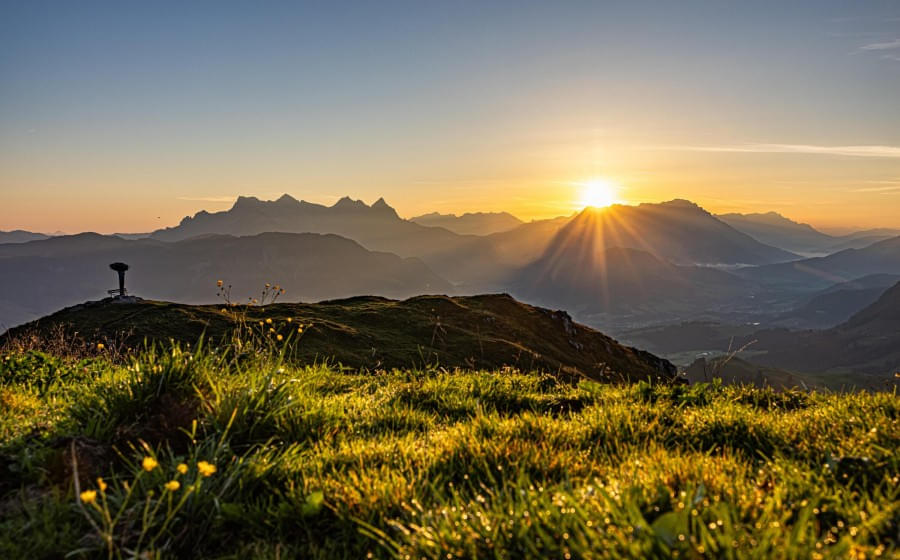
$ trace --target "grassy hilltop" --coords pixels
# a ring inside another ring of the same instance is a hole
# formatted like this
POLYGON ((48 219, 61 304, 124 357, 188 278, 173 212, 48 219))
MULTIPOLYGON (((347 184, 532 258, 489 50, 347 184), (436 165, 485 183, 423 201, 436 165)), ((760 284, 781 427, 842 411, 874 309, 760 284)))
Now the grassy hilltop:
POLYGON ((273 558, 647 558, 849 558, 896 557, 900 515, 900 402, 893 393, 809 394, 712 385, 610 384, 517 370, 451 372, 434 368, 357 372, 281 362, 282 345, 268 338, 237 358, 230 352, 157 347, 110 361, 107 347, 80 358, 61 358, 35 351, 12 351, 0 357, 0 558, 116 557, 273 558))
POLYGON ((495 369, 513 367, 524 370, 539 370, 606 381, 636 380, 673 381, 677 369, 669 362, 643 351, 623 346, 602 333, 573 321, 565 311, 553 311, 521 303, 504 293, 464 297, 420 296, 401 301, 366 296, 308 304, 282 303, 263 305, 194 305, 142 300, 122 305, 110 299, 70 307, 9 332, 8 336, 18 340, 36 335, 43 341, 76 336, 82 342, 102 342, 109 346, 139 346, 145 341, 195 343, 204 335, 209 341, 236 343, 247 338, 269 340, 280 336, 297 340, 297 327, 303 327, 301 344, 291 345, 290 360, 302 363, 330 362, 356 369, 383 369, 431 366, 472 369, 495 369))

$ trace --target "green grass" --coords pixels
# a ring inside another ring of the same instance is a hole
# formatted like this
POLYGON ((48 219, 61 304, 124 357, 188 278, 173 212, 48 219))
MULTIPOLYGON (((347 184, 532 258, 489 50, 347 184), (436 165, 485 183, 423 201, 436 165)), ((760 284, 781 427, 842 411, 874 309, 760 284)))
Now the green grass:
POLYGON ((569 382, 550 375, 512 371, 395 370, 360 373, 282 363, 274 351, 236 360, 221 353, 156 348, 114 365, 101 355, 78 361, 32 352, 0 355, 0 558, 116 557, 291 558, 625 558, 632 557, 799 558, 896 557, 900 524, 900 399, 893 393, 803 393, 720 386, 610 385, 589 381, 569 382), (77 459, 80 490, 97 489, 99 476, 109 485, 96 502, 120 517, 110 531, 98 509, 78 501, 71 451, 77 459), (218 470, 207 478, 196 470, 199 460, 215 464, 218 470), (147 472, 140 463, 149 455, 160 465, 147 472), (179 480, 179 490, 164 490, 170 480, 179 480))

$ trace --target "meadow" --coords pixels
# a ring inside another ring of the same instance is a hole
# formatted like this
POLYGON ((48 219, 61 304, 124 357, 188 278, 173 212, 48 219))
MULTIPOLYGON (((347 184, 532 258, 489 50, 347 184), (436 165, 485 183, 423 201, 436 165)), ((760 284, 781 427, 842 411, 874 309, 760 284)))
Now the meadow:
POLYGON ((125 354, 96 346, 72 356, 8 347, 0 358, 0 558, 190 557, 199 558, 868 558, 896 557, 900 527, 900 400, 895 393, 775 391, 722 385, 608 384, 516 370, 450 371, 437 367, 370 371, 348 370, 333 364, 301 365, 285 359, 285 340, 240 349, 156 345, 125 354))

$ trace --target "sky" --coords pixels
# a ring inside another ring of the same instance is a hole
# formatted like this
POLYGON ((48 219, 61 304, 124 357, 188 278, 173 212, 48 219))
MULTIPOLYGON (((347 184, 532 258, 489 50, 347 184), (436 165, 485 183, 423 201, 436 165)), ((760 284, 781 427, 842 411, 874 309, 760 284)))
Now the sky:
POLYGON ((0 0, 0 230, 138 232, 171 225, 200 210, 226 210, 239 194, 272 199, 284 194, 329 205, 345 194, 370 203, 383 196, 404 217, 428 212, 509 211, 524 219, 552 217, 578 210, 586 183, 613 185, 615 199, 628 204, 687 198, 714 212, 777 212, 827 230, 900 226, 900 1, 611 2, 394 1, 365 2, 181 2, 0 0))

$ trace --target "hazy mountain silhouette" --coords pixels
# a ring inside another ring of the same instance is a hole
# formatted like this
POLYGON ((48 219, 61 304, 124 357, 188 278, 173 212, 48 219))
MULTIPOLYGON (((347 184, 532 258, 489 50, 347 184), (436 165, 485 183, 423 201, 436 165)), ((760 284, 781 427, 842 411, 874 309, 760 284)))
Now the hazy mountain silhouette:
POLYGON ((803 292, 811 292, 827 288, 837 283, 846 282, 865 276, 875 274, 900 274, 900 235, 860 249, 848 249, 823 257, 810 258, 792 262, 742 269, 736 272, 742 276, 768 286, 803 292))
POLYGON ((775 212, 762 213, 740 214, 736 213, 716 215, 716 217, 729 225, 763 243, 797 253, 806 254, 824 254, 841 239, 818 231, 808 224, 795 222, 775 212))
POLYGON ((452 214, 442 214, 434 212, 410 218, 410 221, 429 227, 442 227, 459 234, 468 235, 486 235, 510 230, 524 223, 516 217, 506 212, 486 212, 466 213, 459 216, 452 214))
POLYGON ((213 213, 202 211, 191 217, 184 218, 178 226, 155 231, 151 237, 158 240, 175 241, 206 234, 224 234, 238 236, 254 235, 265 232, 312 233, 332 233, 355 240, 369 250, 391 252, 403 257, 418 257, 444 277, 455 282, 467 283, 482 282, 494 277, 499 259, 489 242, 479 236, 463 236, 440 227, 427 227, 400 218, 394 209, 381 198, 369 207, 364 202, 344 197, 331 207, 297 200, 286 194, 274 201, 262 201, 254 197, 239 197, 230 210, 213 213))
POLYGON ((852 248, 863 248, 883 240, 900 235, 900 230, 882 228, 860 231, 845 235, 833 236, 819 231, 807 224, 795 222, 775 212, 744 214, 737 213, 717 215, 720 220, 764 243, 790 251, 811 256, 821 256, 852 248))
POLYGON ((539 258, 545 251, 559 230, 571 221, 576 214, 569 216, 564 216, 525 223, 509 231, 492 234, 488 237, 497 253, 501 255, 504 262, 516 267, 520 267, 530 263, 539 258))
POLYGON ((233 295, 239 302, 257 296, 266 282, 277 283, 286 289, 288 300, 318 300, 365 294, 404 297, 425 293, 449 293, 453 287, 417 259, 405 259, 389 253, 370 252, 355 242, 335 235, 268 233, 247 237, 212 235, 169 243, 151 239, 130 240, 94 234, 61 237, 21 244, 0 246, 0 310, 11 315, 0 316, 0 322, 9 326, 88 299, 97 299, 106 295, 106 289, 115 287, 114 275, 107 267, 113 261, 126 261, 131 267, 127 277, 127 287, 133 295, 192 303, 216 303, 215 281, 221 279, 233 285, 233 295))
MULTIPOLYGON (((371 206, 345 197, 331 207, 304 202, 285 195, 275 201, 261 201, 252 197, 240 197, 230 210, 214 213, 200 212, 183 220, 178 226, 153 232, 152 238, 172 241, 212 233, 235 235, 252 235, 268 231, 334 233, 354 240, 371 250, 389 251, 405 257, 418 257, 446 279, 472 286, 497 285, 508 267, 523 265, 541 255, 561 226, 570 221, 565 218, 522 224, 511 230, 486 236, 461 235, 441 227, 429 227, 403 219, 381 198, 371 206)), ((600 232, 606 246, 640 249, 677 264, 763 264, 791 260, 799 257, 786 251, 765 245, 723 223, 693 203, 678 200, 660 204, 644 204, 637 206, 616 206, 603 210, 600 232)))
POLYGON ((828 248, 828 253, 834 253, 845 249, 864 248, 874 244, 900 235, 900 230, 878 229, 873 230, 867 230, 836 238, 836 242, 828 248))
MULTIPOLYGON (((655 313, 687 311, 711 305, 718 301, 752 298, 753 284, 724 271, 706 267, 674 265, 646 251, 608 245, 618 232, 607 225, 618 218, 607 213, 615 210, 586 209, 558 232, 541 257, 519 271, 513 290, 527 300, 562 306, 580 313, 606 312, 627 313, 655 313)), ((623 242, 632 239, 623 235, 623 242)))
POLYGON ((560 231, 554 243, 559 245, 570 239, 592 238, 594 244, 600 247, 621 247, 645 251, 671 263, 688 265, 699 264, 709 265, 764 264, 793 260, 800 257, 789 252, 763 244, 729 226, 692 202, 681 200, 674 200, 664 203, 633 206, 615 205, 604 209, 586 208, 560 231))
POLYGON ((38 233, 22 230, 13 230, 11 231, 0 231, 0 244, 11 243, 22 243, 37 240, 46 239, 50 236, 42 233, 38 233))

